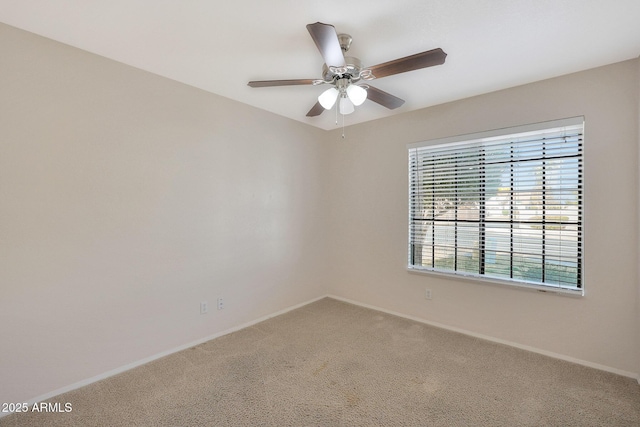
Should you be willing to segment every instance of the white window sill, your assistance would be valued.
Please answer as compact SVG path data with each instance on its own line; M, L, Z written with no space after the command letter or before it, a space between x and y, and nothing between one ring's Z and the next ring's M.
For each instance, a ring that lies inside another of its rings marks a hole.
M457 272L446 273L442 272L408 266L407 271L413 274L437 276L437 277L452 280L461 280L492 285L505 286L529 291L554 294L575 297L584 297L584 289L576 289L532 284L524 282L508 280L503 280L496 278L486 277L486 278L473 275L469 275Z

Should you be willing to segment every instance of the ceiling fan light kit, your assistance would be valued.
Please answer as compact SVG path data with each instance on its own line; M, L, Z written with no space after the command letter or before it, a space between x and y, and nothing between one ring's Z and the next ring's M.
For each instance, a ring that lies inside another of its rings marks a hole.
M372 67L363 68L359 59L354 57L343 56L349 49L353 38L347 34L338 34L334 26L318 22L306 26L324 60L321 79L274 80L260 81L251 81L247 84L251 87L262 87L296 85L317 85L328 84L332 86L319 95L318 101L307 114L308 118L320 115L323 111L332 109L336 104L340 114L345 115L350 114L355 110L355 106L360 106L368 99L390 109L399 108L405 101L370 85L356 84L361 80L370 81L374 79L424 68L443 64L447 55L442 49L438 48L380 64Z
M352 113L355 110L353 106L360 106L367 99L367 92L363 87L353 84L348 78L343 78L336 80L335 87L332 87L323 92L318 98L318 102L322 105L323 108L329 110L333 108L338 98L340 98L340 113L344 115ZM346 100L348 101L350 106L347 106Z

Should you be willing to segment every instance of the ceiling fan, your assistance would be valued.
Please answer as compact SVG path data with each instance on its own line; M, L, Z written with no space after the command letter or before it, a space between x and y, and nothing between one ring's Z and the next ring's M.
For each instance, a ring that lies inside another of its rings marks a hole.
M318 116L326 109L331 109L338 101L338 110L344 115L352 113L356 106L361 105L367 98L391 110L399 107L406 101L374 87L369 84L358 84L361 80L369 82L373 79L443 64L447 55L442 49L438 48L369 67L363 67L358 58L343 55L349 50L353 38L347 34L338 34L332 25L317 22L306 26L324 60L321 79L268 80L264 81L251 81L247 84L251 87L262 87L300 85L320 85L327 84L332 86L318 97L318 101L305 116L311 117Z

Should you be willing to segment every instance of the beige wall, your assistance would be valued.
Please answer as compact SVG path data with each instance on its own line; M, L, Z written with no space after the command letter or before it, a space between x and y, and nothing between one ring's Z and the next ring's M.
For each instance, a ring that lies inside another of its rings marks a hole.
M0 326L0 402L22 402L323 295L326 281L323 275L322 185L326 153L322 131L0 24ZM226 299L226 309L217 312L214 302L219 295ZM199 315L199 302L209 301L210 314Z
M637 317L638 315L638 332L639 348L637 357L638 359L638 381L640 384L640 226L639 226L637 238L638 250L637 266L638 270L638 285L637 302L636 306L638 310ZM638 197L638 216L637 223L640 224L640 148L639 149L638 168L636 168L638 175L638 185L636 193ZM640 95L638 97L638 146L640 147ZM637 68L637 92L640 94L640 63Z
M331 175L331 237L333 276L330 292L335 295L474 333L632 374L639 371L637 294L638 226L638 61L634 60L442 105L348 128L346 141L341 140L339 131L332 132ZM585 115L585 297L577 298L539 293L500 286L407 273L407 143L581 115ZM427 302L424 296L426 287L432 289L433 299Z
M347 140L340 139L340 131L325 132L0 24L0 325L0 403L31 399L148 358L325 294L331 294L453 327L631 373L640 371L638 292L638 61L631 61L347 128ZM580 299L406 273L407 190L406 143L572 116L586 116L586 179L585 297ZM208 300L211 313L199 315L199 301ZM215 299L221 295L227 301L224 311L215 310ZM433 300L426 302L423 296L425 287L433 290Z

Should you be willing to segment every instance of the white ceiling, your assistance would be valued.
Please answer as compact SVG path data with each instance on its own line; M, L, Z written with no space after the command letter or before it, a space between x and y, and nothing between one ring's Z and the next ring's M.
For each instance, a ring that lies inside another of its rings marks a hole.
M318 21L335 25L337 31L351 34L353 38L350 54L369 66L439 47L449 54L444 65L387 77L372 82L376 87L406 100L404 106L392 111L368 101L347 117L344 124L349 125L637 57L640 53L640 0L325 0L312 2L296 0L0 0L0 21L13 26L248 104L324 129L336 128L335 113L326 112L315 118L304 117L326 86L297 86L266 88L250 88L245 84L251 80L320 78L323 60L304 26Z

